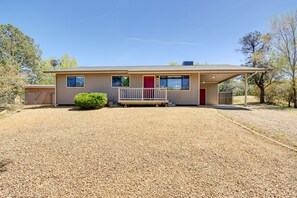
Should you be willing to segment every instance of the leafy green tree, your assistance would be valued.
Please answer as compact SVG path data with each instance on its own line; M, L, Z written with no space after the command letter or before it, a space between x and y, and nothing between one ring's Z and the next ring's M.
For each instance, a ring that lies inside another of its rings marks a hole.
M279 55L280 59L283 64L283 70L287 78L290 79L291 87L293 94L294 108L297 108L297 84L296 80L297 76L297 10L288 14L280 17L276 17L273 22L272 25L273 45Z
M278 65L276 64L276 60L275 55L271 49L270 40L271 42L271 35L267 34L263 35L261 32L256 31L247 34L239 40L239 44L241 44L241 48L237 50L245 56L246 60L245 64L249 67L261 68L265 68L267 72L257 74L250 78L250 83L256 84L260 91L260 103L265 103L265 89L280 78Z
M291 87L290 82L286 80L285 81L281 83L278 87L278 90L279 96L283 101L287 102L289 108L290 106L291 108L291 103L295 102L294 101L293 89L292 91Z
M52 61L50 60L57 60L55 59L57 58L53 57L48 59L43 59L41 63L41 67L39 69L36 74L37 78L35 83L40 84L55 84L55 75L53 74L43 73L43 71L48 70L53 70L53 67L50 62ZM58 59L60 60L60 64L54 68L57 70L62 69L73 68L77 68L78 64L76 58L74 57L72 57L67 54Z
M219 92L232 92L234 96L235 95L237 96L239 95L243 95L244 91L244 84L241 77L238 78L234 79L231 79L223 82L219 84Z
M77 61L75 57L72 57L67 54L63 56L60 59L61 64L58 66L58 70L59 68L63 69L72 68L76 68L78 65Z
M23 77L27 78L29 83L33 82L36 77L35 72L38 69L41 58L41 50L39 49L39 45L35 44L34 39L26 35L17 28L10 24L0 24L0 67L6 66L10 66L14 67L17 74Z
M16 67L10 66L0 66L0 107L4 107L5 109L8 105L16 103L15 102L15 98L23 93L24 87L26 83L26 80L20 75L18 75L18 71Z
M169 63L170 66L175 66L179 65L176 61L172 61L170 62Z
M38 45L34 42L33 38L26 35L17 28L10 24L0 24L0 105L6 107L9 105L15 104L15 100L17 96L21 96L23 92L25 84L34 82L36 78L36 71L40 68L41 52Z
M206 61L205 63L195 62L194 64L195 66L199 66L208 65L208 63Z

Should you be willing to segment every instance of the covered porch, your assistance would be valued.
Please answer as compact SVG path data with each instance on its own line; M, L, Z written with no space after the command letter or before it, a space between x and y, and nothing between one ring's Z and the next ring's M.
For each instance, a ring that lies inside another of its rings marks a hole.
M167 88L120 88L122 87L118 88L118 103L126 105L130 104L149 105L167 105L169 101L168 102L167 95Z
M240 75L245 75L245 95L247 97L247 83L249 77L256 74L258 72L254 72L248 76L248 73L239 71L234 72L230 71L226 72L218 71L208 72L193 73L191 72L186 73L164 74L160 72L159 74L130 74L129 79L133 82L132 87L118 87L117 102L124 105L167 105L168 103L173 105L177 104L178 105L219 105L218 98L219 93L218 90L218 84L225 81ZM172 86L164 86L161 80L165 80L169 81L164 84ZM247 106L247 101L245 96L245 103ZM179 100L179 103L175 102ZM180 102L181 100L184 104Z

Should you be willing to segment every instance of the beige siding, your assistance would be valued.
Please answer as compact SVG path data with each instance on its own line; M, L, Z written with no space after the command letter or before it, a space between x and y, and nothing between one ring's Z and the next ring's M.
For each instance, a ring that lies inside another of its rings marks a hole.
M114 103L117 99L117 88L112 88L111 85L111 74L76 74L76 76L84 76L85 78L85 87L82 88L74 87L73 88L67 87L66 81L66 77L71 75L57 75L57 104L73 104L74 102L74 96L79 93L86 92L103 92L108 94L109 100L110 101L114 101Z
M201 89L205 88L206 90L206 105L218 105L218 84L216 83L210 83L202 84L201 82Z
M190 90L168 90L168 99L175 104L188 105L197 105L198 103L198 74L190 74Z
M57 104L73 104L75 95L82 92L103 92L107 93L110 101L117 102L118 96L117 88L111 88L111 76L114 74L75 74L78 76L85 76L85 87L81 88L66 88L66 77L70 75L62 74L57 74ZM185 73L183 74L169 74L172 75L190 75L190 90L168 90L168 100L176 104L187 105L198 105L198 74L189 74ZM207 86L207 104L217 104L217 84L212 84L210 85L204 85ZM130 74L130 87L135 88L141 88L143 85L143 74ZM159 80L155 79L155 87L159 87ZM164 75L168 75L166 74L149 74L155 76ZM127 74L121 74L123 75L127 75ZM120 74L116 74L117 75L122 75Z
M41 104L54 104L55 102L55 88L25 88L25 103L26 105Z

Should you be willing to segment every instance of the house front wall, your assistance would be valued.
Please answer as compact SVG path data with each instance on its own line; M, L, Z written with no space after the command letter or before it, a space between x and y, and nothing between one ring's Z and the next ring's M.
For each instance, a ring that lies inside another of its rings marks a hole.
M186 105L198 105L199 87L199 73L186 74L188 73L180 74L157 74L159 73L151 74L130 74L120 73L114 74L108 73L104 74L94 73L88 73L86 74L77 74L73 75L67 74L56 74L56 90L57 104L74 104L74 96L79 93L86 92L103 92L107 93L109 101L116 103L118 100L118 88L112 87L111 80L112 76L117 75L128 75L130 82L130 88L139 88L143 87L143 76L155 76L155 87L160 87L159 80L156 76L165 75L190 75L190 90L168 90L167 96L169 101L175 104ZM200 84L201 88L203 87L207 88L207 104L212 105L216 105L218 100L217 85L213 83L211 84ZM67 76L84 76L85 80L85 84L84 87L67 87Z
M203 84L201 83L200 87L201 89L205 89L206 91L206 105L218 105L218 83L207 83Z

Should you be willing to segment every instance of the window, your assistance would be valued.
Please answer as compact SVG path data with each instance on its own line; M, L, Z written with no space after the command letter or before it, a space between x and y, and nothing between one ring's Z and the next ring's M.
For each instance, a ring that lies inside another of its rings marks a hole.
M112 76L112 87L129 87L129 76Z
M186 75L182 76L160 76L160 87L163 88L168 88L168 90L189 90L189 75Z
M84 80L85 80L83 76L68 76L67 79L67 87L84 87Z

